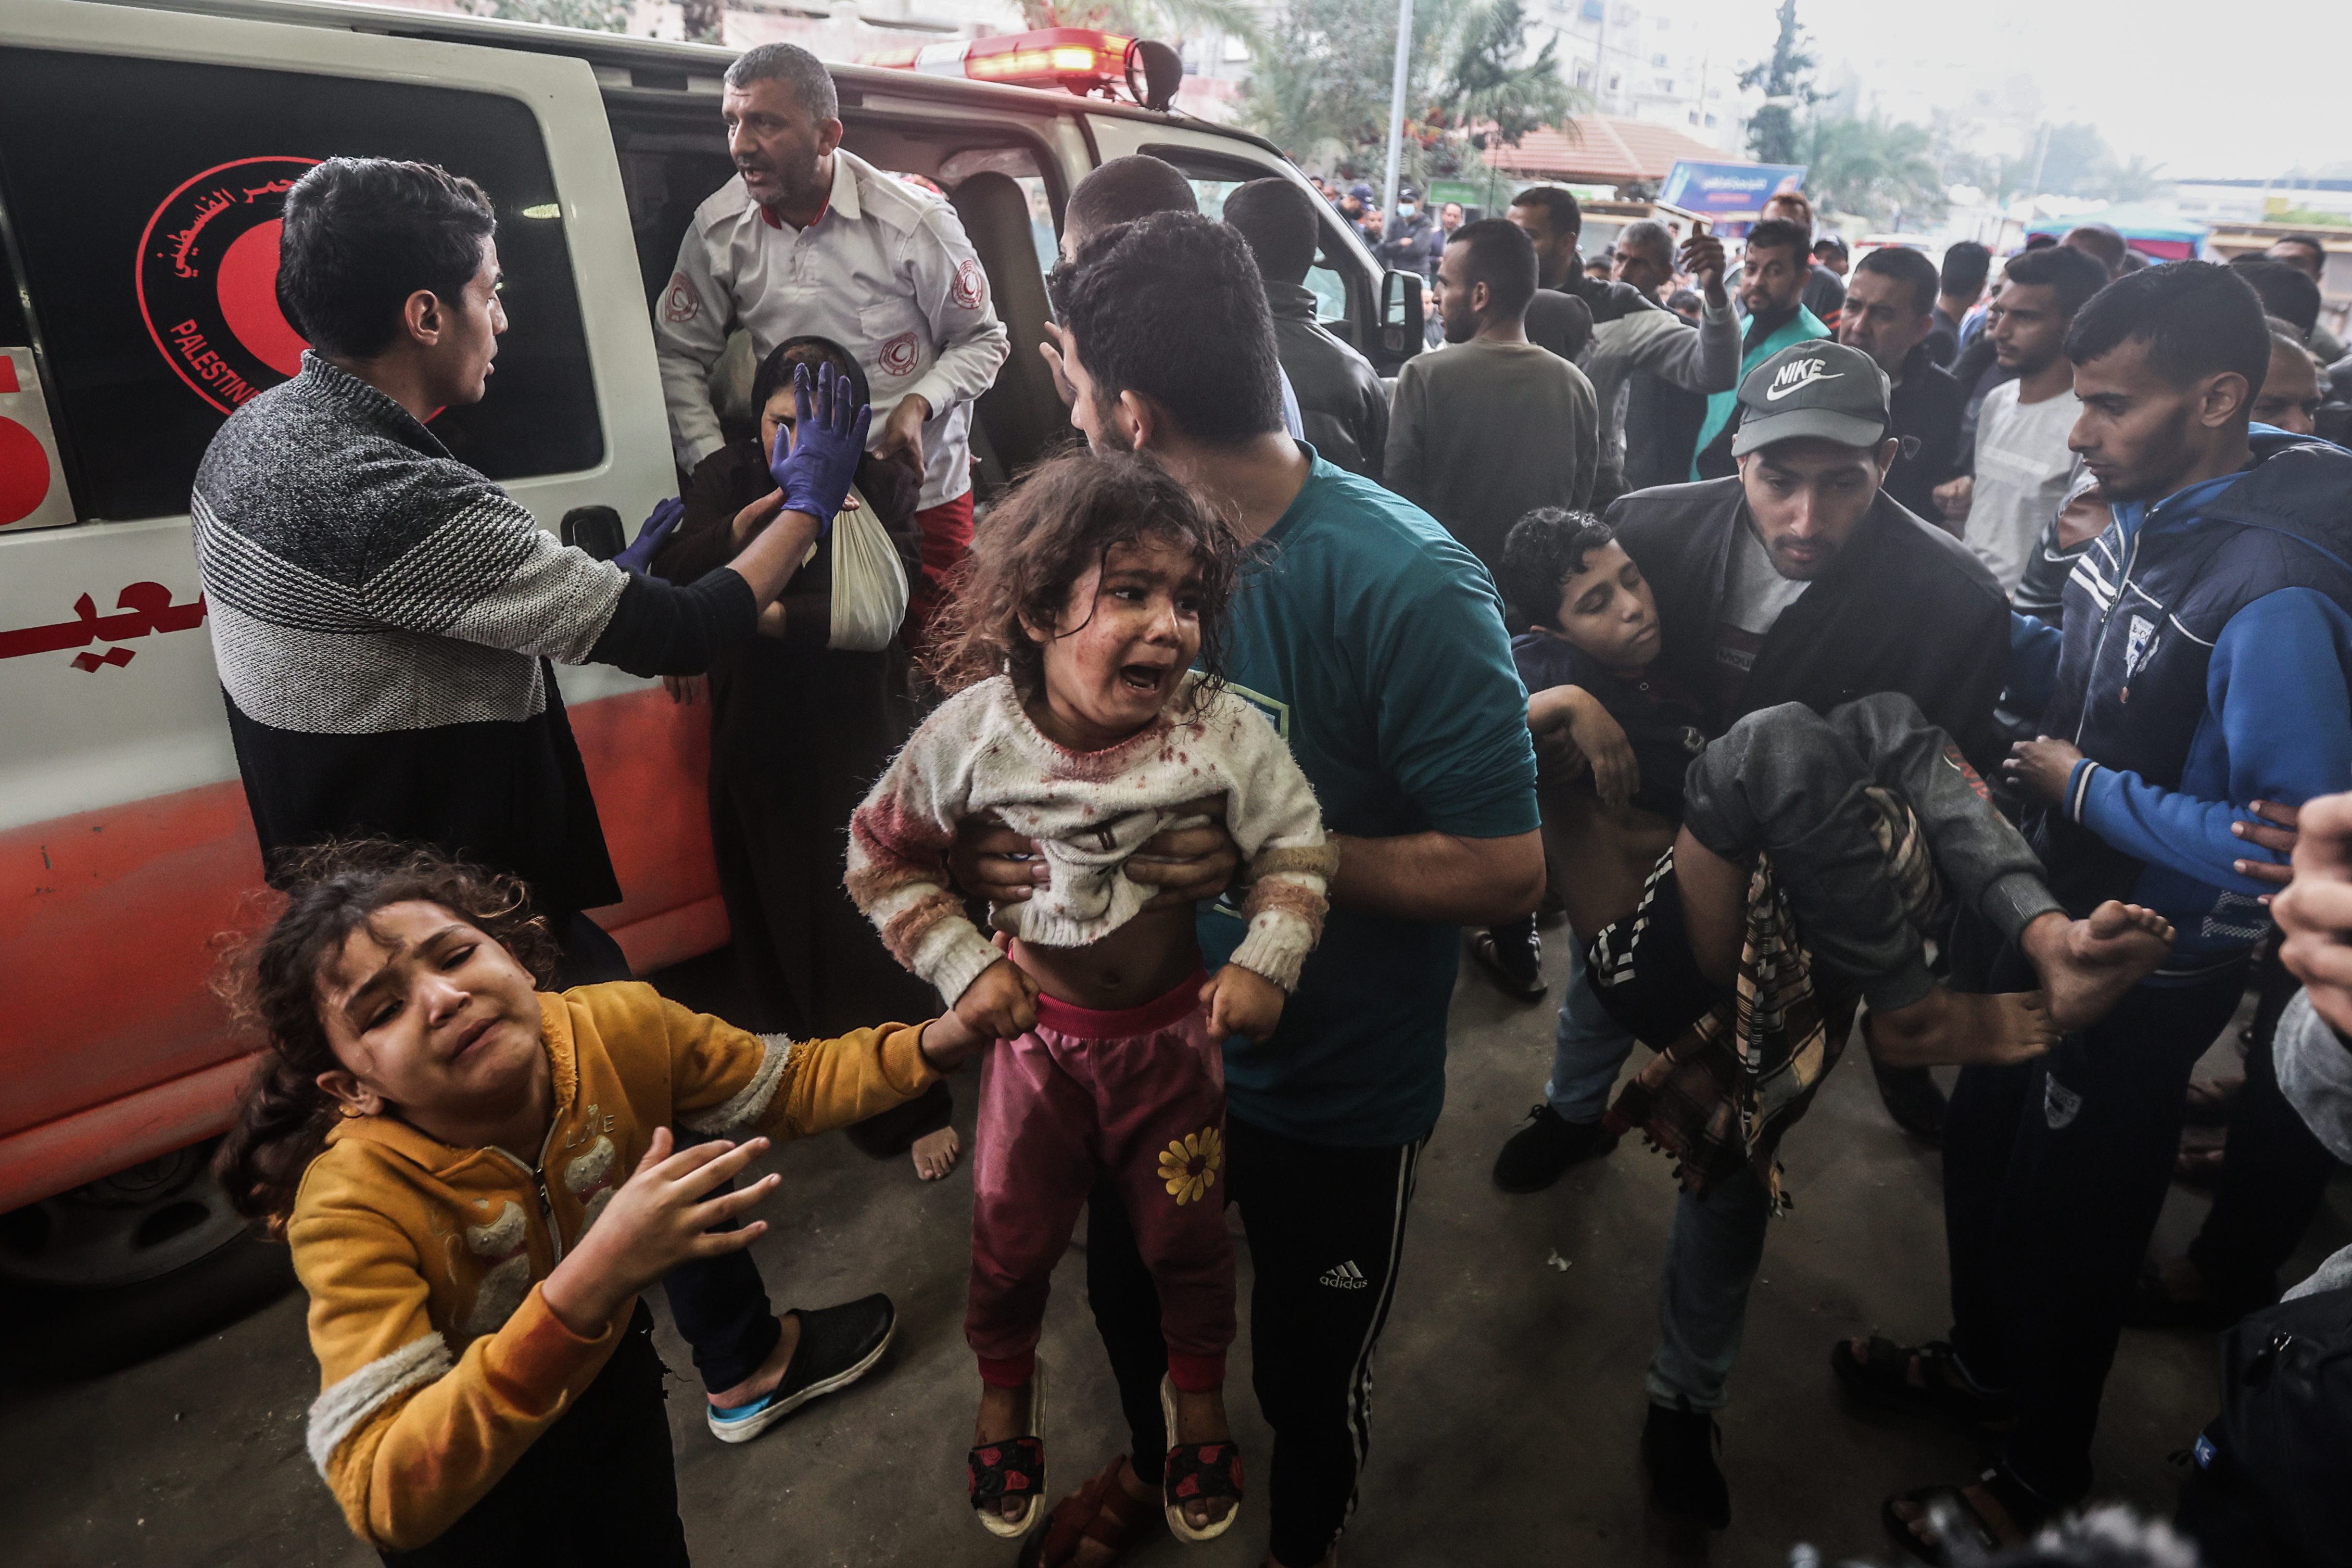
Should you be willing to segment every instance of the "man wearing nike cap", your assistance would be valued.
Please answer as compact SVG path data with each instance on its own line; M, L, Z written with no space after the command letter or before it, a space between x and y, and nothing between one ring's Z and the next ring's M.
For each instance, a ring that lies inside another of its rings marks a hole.
M1649 677L1696 701L1717 738L1746 713L1796 701L1820 713L1877 691L1906 694L1983 770L2006 752L1992 719L2009 650L2007 604L1990 574L1969 550L1880 492L1902 444L1889 434L1889 381L1869 354L1829 341L1809 341L1781 350L1750 370L1738 390L1734 477L1632 492L1611 506L1606 518L1654 593L1663 638ZM1720 1408L1764 1240L1768 1205L1759 1183L1730 1183L1701 1197L1684 1193L1670 1238L1661 1300L1662 1342L1647 1378L1653 1411L1643 1446L1661 1509L1720 1529L1728 1519L1728 1490L1712 1455L1712 1412ZM1614 1148L1601 1118L1633 1038L1598 1010L1563 1005L1545 1103L1501 1152L1496 1180L1508 1191L1535 1191L1573 1163Z

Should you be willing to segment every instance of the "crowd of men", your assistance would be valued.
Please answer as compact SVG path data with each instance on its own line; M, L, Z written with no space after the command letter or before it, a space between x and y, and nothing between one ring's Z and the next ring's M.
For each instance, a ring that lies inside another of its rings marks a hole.
M2259 1029L2238 1107L2273 1159L2228 1162L2239 1190L2189 1263L2141 1277L2198 1059L2257 974L2285 994L2264 897L2284 882L2296 805L2352 783L2352 456L2310 437L2330 387L2314 241L2286 240L2244 266L2135 265L2120 236L2093 225L2001 259L1977 245L1848 252L1798 195L1776 195L1739 246L1635 222L1592 268L1574 195L1539 184L1477 220L1405 188L1384 215L1365 185L1323 194L1388 264L1428 278L1441 341L1387 383L1319 319L1305 279L1327 237L1327 207L1297 179L1252 181L1207 215L1176 169L1135 156L1097 169L1066 204L1054 294L1127 303L1056 331L1045 350L1080 437L1155 460L1286 562L1242 595L1225 658L1235 680L1292 716L1288 738L1343 846L1328 929L1274 1039L1227 1046L1233 1179L1254 1250L1255 1384L1273 1430L1270 1563L1333 1563L1369 1440L1371 1363L1402 1266L1415 1169L1442 1099L1447 1011L1462 943L1509 994L1544 997L1542 889L1580 874L1569 802L1594 789L1595 758L1538 752L1507 640L1564 610L1510 585L1513 528L1548 508L1603 515L1654 602L1660 636L1638 689L1702 715L1693 747L1783 704L1827 715L1872 694L1898 693L1948 737L1950 763L2021 819L2067 912L2129 897L2181 931L2172 960L2057 1049L2021 1062L1969 1054L1949 1106L1918 1061L1873 1062L1902 1124L1943 1143L1955 1326L1950 1340L1822 1346L1857 1394L2000 1435L1980 1478L1889 1500L1899 1541L1928 1552L1941 1495L1987 1545L2007 1545L2086 1498L2102 1386L2134 1302L2234 1316L2268 1301L2332 1163L2284 1105ZM257 468L219 452L197 495L224 683L265 851L361 829L470 848L539 889L574 981L625 973L621 954L583 914L619 891L546 658L676 677L726 667L761 623L814 613L786 592L810 540L715 527L728 581L658 569L659 526L611 574L524 539L530 520L494 488L374 493L425 605L345 701L319 695L352 671L293 678L312 634L238 574L268 553L304 555ZM847 152L831 79L811 56L765 45L729 71L723 109L737 174L696 210L655 325L680 469L724 463L713 376L731 332L748 332L756 359L804 336L846 353L874 409L858 489L905 530L916 577L902 639L919 648L972 534L971 405L1004 372L1009 339L954 209ZM1778 1193L1767 1169L1683 1191L1667 1249L1642 1451L1660 1509L1720 1529L1732 1510L1712 1438ZM1612 1094L1637 1037L1584 984L1578 929L1541 1103L1496 1155L1496 1184L1528 1194L1618 1144ZM357 450L422 446L430 410L478 396L503 315L490 291L440 318L408 321L375 380L314 360L304 373ZM1102 1489L1129 1484L1162 1452L1157 1307L1114 1202L1095 1218L1087 1274L1134 1444L1045 1540L1048 1562L1108 1562ZM667 1281L720 1427L812 1373L744 1252ZM891 1009L810 993L838 904L843 821L803 822L791 872L826 910L780 922L778 881L729 889L736 927L781 945L776 1028L828 1032ZM1965 916L1937 935L1957 990L2012 992L2021 953ZM1222 888L1234 857L1214 827L1178 837L1151 875L1196 898ZM955 851L965 892L1010 897L1033 880L1025 854L981 836ZM509 523L507 555L436 573L452 512ZM496 776L415 765L452 724L478 726ZM818 624L814 651L772 678L847 682ZM945 1127L944 1096L882 1143L898 1150ZM409 670L425 627L465 657ZM1413 542L1423 512L1454 542ZM361 568L303 557L314 578Z

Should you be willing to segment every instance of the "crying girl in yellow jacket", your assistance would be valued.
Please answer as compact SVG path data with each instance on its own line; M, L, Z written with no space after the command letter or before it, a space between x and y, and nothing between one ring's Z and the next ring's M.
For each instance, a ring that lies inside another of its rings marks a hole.
M387 1556L436 1562L685 1562L649 1317L635 1297L677 1263L748 1247L765 1225L713 1231L773 1192L778 1175L710 1197L775 1137L798 1137L860 1121L917 1095L979 1044L951 1016L923 1026L885 1024L829 1041L754 1036L626 983L541 992L555 950L516 883L425 852L373 844L317 854L255 957L248 994L270 1047L218 1163L233 1201L291 1244L323 1388L310 1415L309 1450L358 1535ZM698 1133L752 1137L674 1150L673 1124Z

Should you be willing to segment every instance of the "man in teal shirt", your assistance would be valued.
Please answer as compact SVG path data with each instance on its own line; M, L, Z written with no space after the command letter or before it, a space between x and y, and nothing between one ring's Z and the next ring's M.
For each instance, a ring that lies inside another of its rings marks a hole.
M1729 449L1737 424L1738 388L1755 366L1789 345L1810 339L1827 339L1832 332L1801 302L1811 267L1810 233L1799 224L1769 218L1755 225L1746 238L1738 302L1748 317L1739 376L1731 388L1711 395L1696 445L1690 480L1727 478L1738 470Z
M1257 551L1233 607L1223 658L1232 686L1271 717L1311 780L1339 856L1325 931L1273 1036L1228 1041L1227 1196L1240 1205L1252 1252L1254 1383L1275 1438L1269 1557L1287 1568L1328 1563L1350 1508L1369 1431L1370 1363L1394 1289L1418 1156L1443 1104L1446 1016L1464 927L1526 915L1544 889L1532 747L1496 595L1484 569L1433 519L1376 484L1335 467L1284 433L1272 323L1254 259L1235 231L1192 214L1160 213L1096 237L1054 283L1074 420L1095 448L1147 453L1234 521ZM1098 1189L1089 1217L1088 1290L1132 1433L1132 1456L1105 1471L1125 1496L1106 1505L1100 1486L1056 1509L1048 1556L1089 1524L1124 1539L1133 1503L1156 1505L1165 1434L1157 1394L1167 1363L1156 1295L1115 1190ZM963 885L997 899L1024 896L1031 878L1000 839L967 843L957 868ZM1229 904L1201 910L1205 961L1219 963L1244 932Z

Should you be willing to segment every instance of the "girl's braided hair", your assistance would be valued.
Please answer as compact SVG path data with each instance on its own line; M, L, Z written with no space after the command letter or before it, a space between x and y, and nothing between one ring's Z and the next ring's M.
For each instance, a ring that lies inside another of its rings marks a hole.
M239 1024L264 1036L265 1048L234 1123L215 1153L214 1169L236 1211L277 1233L289 1217L301 1177L337 1119L341 1107L315 1080L339 1066L320 1015L320 972L382 909L415 900L440 905L500 943L542 986L552 983L560 952L545 921L531 911L527 889L519 879L457 860L433 847L377 838L335 840L278 858L273 865L289 900L266 933L234 949L215 984Z

